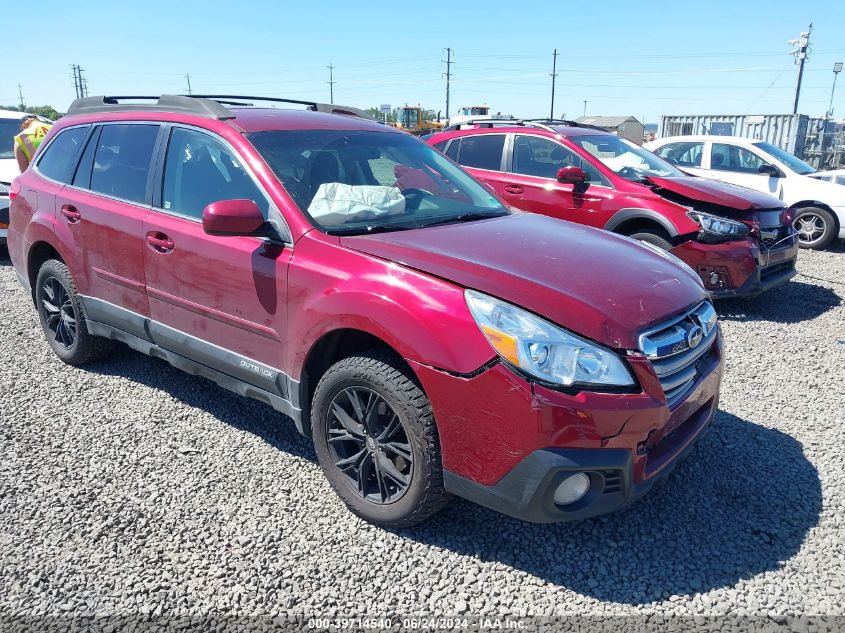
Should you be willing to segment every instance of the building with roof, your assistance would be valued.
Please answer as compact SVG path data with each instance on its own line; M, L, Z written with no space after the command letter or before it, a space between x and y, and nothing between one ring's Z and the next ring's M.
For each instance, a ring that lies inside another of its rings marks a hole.
M576 122L601 128L640 145L643 143L644 127L642 123L632 116L583 116L576 119Z

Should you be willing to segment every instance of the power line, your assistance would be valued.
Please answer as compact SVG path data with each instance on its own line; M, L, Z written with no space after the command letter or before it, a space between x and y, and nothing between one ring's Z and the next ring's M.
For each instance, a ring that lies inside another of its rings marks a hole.
M333 86L336 82L333 79L333 71L334 67L331 63L326 67L329 69L330 73L329 72L330 78L328 82L330 89L330 103L333 104Z
M445 74L446 78L446 102L445 119L447 124L449 123L450 115L450 94L451 72L451 65L455 62L452 62L452 54L453 50L450 48L446 48L447 56L447 60L445 60L447 70Z

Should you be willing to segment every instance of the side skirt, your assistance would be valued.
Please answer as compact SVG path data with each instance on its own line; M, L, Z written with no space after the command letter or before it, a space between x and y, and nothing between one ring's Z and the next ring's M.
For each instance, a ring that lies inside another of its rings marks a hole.
M173 366L190 374L204 377L224 388L243 396L257 400L269 405L279 412L293 419L298 431L303 434L301 410L293 406L291 402L285 399L238 379L189 359L111 326L97 322L87 321L88 331L93 335L109 338L124 343L135 350L153 357L161 358Z

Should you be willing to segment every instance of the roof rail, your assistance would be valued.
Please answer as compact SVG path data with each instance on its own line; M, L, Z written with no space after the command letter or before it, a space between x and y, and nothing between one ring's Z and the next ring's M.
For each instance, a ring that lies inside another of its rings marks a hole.
M496 119L484 118L482 119L471 119L447 126L443 131L452 131L461 129L462 126L467 126L476 125L481 128L487 127L490 128L497 126L518 126L531 127L541 129L555 133L559 133L551 125L558 125L572 127L590 128L605 131L604 129L596 126L579 123L575 121L560 119L549 119L545 118L535 119L519 119L515 118L507 119Z
M520 126L533 127L555 131L548 126L541 123L525 119L509 118L493 119L489 118L472 119L466 120L448 126L442 130L447 131L459 130L463 126L469 126L476 125L482 128L486 127L490 128L498 126Z
M594 125L579 122L574 120L542 118L534 118L527 121L543 123L549 125L559 125L571 127L576 127L600 130L606 132L605 128Z
M224 120L236 117L235 113L225 106L251 107L254 101L306 105L308 110L320 112L358 117L371 120L376 120L364 111L355 107L283 98L234 95L162 95L160 96L101 96L87 97L75 100L68 109L67 115L86 114L105 112L140 111L174 112L191 114ZM156 103L137 103L140 101L153 101Z
M236 115L217 101L203 98L186 97L179 95L162 95L160 96L98 96L86 97L73 101L67 111L67 115L88 114L107 112L143 111L170 112L192 114L219 119L231 119ZM137 103L140 101L154 101L154 103Z

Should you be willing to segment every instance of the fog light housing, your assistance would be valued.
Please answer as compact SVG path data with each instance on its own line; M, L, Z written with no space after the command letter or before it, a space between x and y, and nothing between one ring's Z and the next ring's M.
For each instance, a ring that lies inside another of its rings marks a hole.
M584 472L580 472L567 476L557 487L554 494L554 500L557 505L564 506L569 505L578 501L586 495L590 488L590 479Z

